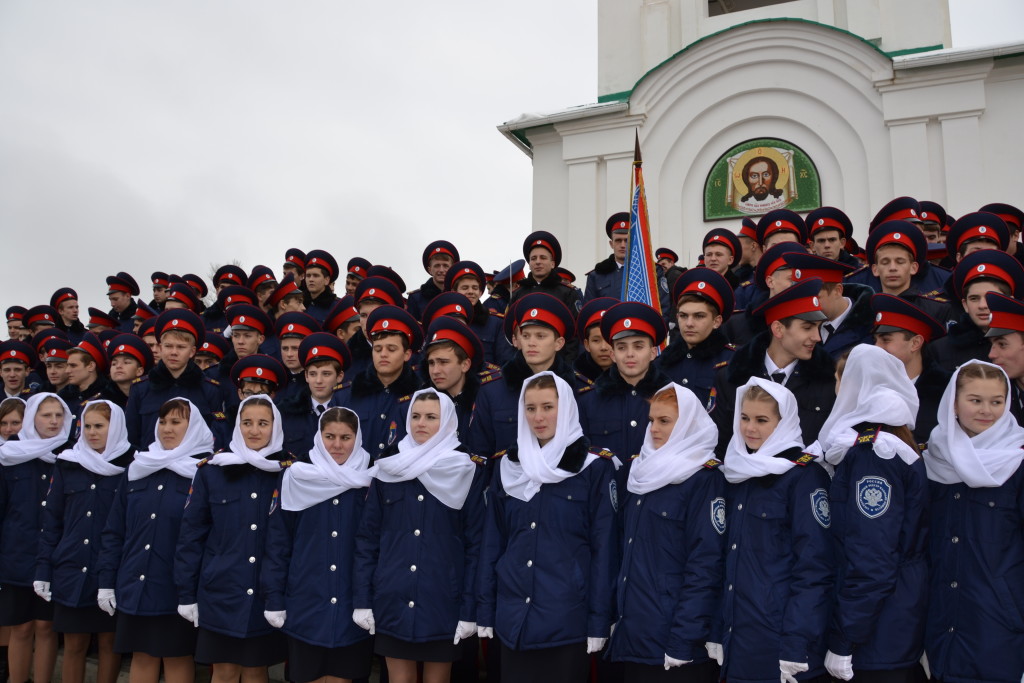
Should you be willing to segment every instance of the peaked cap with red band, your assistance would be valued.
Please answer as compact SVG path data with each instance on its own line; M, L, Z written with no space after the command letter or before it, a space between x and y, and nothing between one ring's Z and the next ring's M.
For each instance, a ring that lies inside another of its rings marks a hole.
M725 321L732 315L735 305L735 298L733 290L726 279L718 273L705 267L696 267L688 270L680 275L674 284L673 297L674 305L678 308L680 298L684 295L696 295L706 300L714 306Z
M444 342L454 343L466 353L471 363L470 371L476 371L481 367L484 360L484 352L481 341L472 329L456 318L442 316L435 319L429 326L425 338L425 355L429 355L429 349L432 345Z
M423 335L422 328L412 315L405 310L396 306L384 305L377 308L369 314L366 324L371 342L376 334L402 334L408 339L410 349L415 352L419 350L423 341Z
M820 279L809 279L795 284L770 298L753 311L753 315L763 317L767 325L790 317L812 322L826 320L827 316L821 311L818 295L823 284Z
M343 372L351 366L351 354L347 344L339 339L336 335L324 332L316 332L304 338L299 347L299 359L304 368L317 361L332 360L339 363Z
M198 315L191 311L185 310L172 310L162 312L156 319L154 331L158 341L165 332L174 330L190 334L196 341L197 346L206 336L206 330L202 320Z
M871 299L871 308L875 315L874 327L873 332L877 334L901 330L905 330L913 334L923 336L926 342L930 342L945 335L945 327L931 316L910 302L897 296L881 293L875 293Z
M609 343L631 336L647 336L655 346L660 345L667 335L667 328L661 315L652 307L640 302L620 302L607 310L600 323L602 335Z

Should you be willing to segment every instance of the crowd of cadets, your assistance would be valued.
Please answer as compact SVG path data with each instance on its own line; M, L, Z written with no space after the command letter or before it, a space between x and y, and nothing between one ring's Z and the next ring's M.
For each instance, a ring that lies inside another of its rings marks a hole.
M706 233L699 263L687 270L670 248L656 250L661 314L641 303L619 303L630 216L615 213L604 226L612 253L587 274L583 290L561 265L562 247L553 234L539 230L525 238L522 259L490 274L447 241L432 242L422 254L427 280L412 292L393 269L353 257L344 270L328 251L288 249L280 275L267 266L218 268L211 293L201 276L152 273L150 302L130 273L107 276L109 308L80 317L77 292L64 286L45 305L7 309L9 339L0 345L0 371L6 396L30 401L25 423L41 409L32 396L57 396L67 408L64 440L83 443L97 401L120 421L119 453L159 453L170 401L184 399L177 412L209 429L197 454L216 453L226 464L257 463L271 443L273 466L233 476L228 468L199 467L204 520L245 489L254 502L234 510L228 536L260 530L223 560L223 605L211 611L192 609L220 593L195 594L209 528L186 515L182 535L191 540L159 596L136 597L118 578L116 602L131 614L178 612L221 638L260 637L260 657L214 673L216 680L260 680L260 666L284 657L284 650L267 640L284 621L285 588L264 578L267 622L259 590L263 519L278 504L279 470L327 457L325 414L339 407L358 418L348 437L369 463L398 463L411 448L443 463L453 446L479 473L461 480L448 469L438 480L460 482L470 515L428 510L426 519L392 504L416 493L394 472L373 485L364 514L362 497L311 512L288 511L277 539L324 538L340 524L351 525L339 562L418 557L404 573L390 575L390 591L423 597L449 579L405 534L405 523L457 529L475 539L434 545L437 555L500 552L480 545L482 505L515 507L496 471L519 466L524 446L524 386L544 372L561 420L571 412L589 446L573 457L571 440L559 465L578 471L594 457L615 463L562 490L572 504L526 505L498 525L522 523L533 514L555 524L596 523L607 538L574 557L558 545L580 541L569 532L540 537L514 560L532 568L534 558L565 557L561 571L592 591L581 608L548 595L541 622L528 618L532 578L507 565L487 581L488 591L451 612L394 616L378 637L395 681L416 679L394 661L431 659L431 649L404 646L436 638L434 624L456 619L463 649L434 657L451 663L452 680L476 680L477 634L500 637L509 672L572 665L576 657L520 662L513 652L562 645L566 615L582 609L587 652L603 649L616 607L612 584L620 559L636 573L627 578L661 585L661 596L640 612L618 600L620 623L635 620L629 646L614 640L611 659L649 666L628 680L717 680L723 641L728 680L825 680L825 643L831 675L845 677L851 657L859 681L918 681L924 620L905 619L914 641L896 658L871 639L888 595L905 611L924 614L927 599L900 603L895 592L905 577L885 560L886 576L858 577L862 617L850 631L825 639L830 598L820 591L794 607L782 597L788 581L832 585L835 561L819 540L830 524L827 469L806 466L828 454L804 452L834 426L838 371L854 350L874 367L899 372L906 419L875 414L845 425L869 447L884 424L913 429L914 458L945 419L942 400L958 367L989 359L1010 378L1005 401L1017 421L1024 420L1024 246L1019 242L1024 211L994 203L954 220L938 204L901 197L883 207L869 225L863 250L853 241L853 224L841 210L825 206L803 216L784 209L744 220L738 234L719 227ZM605 515L617 512L626 537L647 524L629 506L643 503L629 472L656 427L652 397L672 384L679 416L702 426L700 455L710 470L758 451L745 434L750 396L772 402L791 434L766 471L787 478L793 463L814 474L778 494L748 487L750 476L727 476L739 488L726 495L724 480L704 481L692 500L710 500L710 537L689 537L687 498L648 499L652 509L676 524L649 529L676 541L722 547L729 500L728 524L758 525L742 508L780 524L750 530L757 553L695 571L728 582L723 603L745 629L731 635L709 616L716 593L693 594L684 575L659 576L657 556L678 554L680 547L605 547L618 533ZM975 630L959 642L928 635L943 659L932 662L944 681L1019 680L1024 642L1024 584L1017 565L1004 578L982 562L976 569L994 587L979 605L949 595L941 616ZM24 642L36 642L36 681L46 677L47 629L26 630L3 597L36 582L36 594L57 594L61 575L33 568L37 544L42 558L60 544L58 531L45 531L42 543L8 529L22 461L6 459L0 446L5 517L0 552L0 618L12 626L10 681L24 683L29 674ZM345 575L357 594L329 599L358 614L343 618L284 631L327 649L361 643L374 630L372 577L359 565ZM900 494L888 483L895 477L919 489L923 478L861 466L854 488L875 481L871 500L832 529L883 516L883 507L925 505L928 493ZM901 510L907 529L858 530L859 553L924 557L924 510ZM1020 472L1007 484L975 498L1002 513L1011 537L990 539L1021 557ZM447 450L424 445L408 431L424 388L450 430ZM90 516L113 503L118 516L142 482L108 475L98 485L104 494L74 514ZM327 581L320 571L297 565L268 552L276 581ZM113 570L97 582L88 553L80 577L113 613ZM264 404L270 442L255 450L242 426ZM688 620L652 632L659 602L678 601ZM732 602L733 580L764 592L754 614ZM510 581L526 597L514 616L493 613ZM782 644L773 645L743 620L784 621ZM357 519L373 510L372 546L352 551ZM1011 612L1006 630L964 616L975 609ZM49 465L35 464L41 479L23 502L48 500ZM57 468L52 479L70 493L90 477ZM797 564L814 565L799 577L793 561L772 559L780 543L797 549ZM199 646L198 661L217 662L217 650L233 647L215 639ZM95 606L92 596L62 586L68 607ZM167 679L185 680L179 654L164 654ZM623 670L605 658L596 669L601 680L622 680ZM189 489L173 478L158 483L177 492L170 508L183 504ZM318 563L335 550L302 549L303 563ZM424 669L425 680L448 680L447 666ZM8 420L0 409L0 436L18 444ZM154 672L152 657L140 656L140 681ZM93 524L74 532L98 542L101 528ZM876 399L868 385L848 413ZM300 676L321 677L327 669L299 666ZM492 646L488 666L490 681L500 677ZM794 513L795 490L813 503ZM780 662L774 673L759 667L758 658ZM153 517L170 511L154 498ZM607 564L587 567L595 553ZM437 480L424 488L437 498Z

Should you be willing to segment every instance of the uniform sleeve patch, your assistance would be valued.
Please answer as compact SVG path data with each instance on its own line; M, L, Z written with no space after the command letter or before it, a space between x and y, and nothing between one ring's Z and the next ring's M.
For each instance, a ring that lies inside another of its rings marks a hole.
M609 499L613 508L613 510L617 513L619 509L618 500L617 487L616 483L613 478L609 483Z
M891 497L891 487L888 481L884 478L876 476L866 476L858 481L856 485L858 509L869 519L879 518L888 510Z
M815 461L816 456L804 452L801 456L793 460L794 464L801 466L805 466L810 463Z
M721 466L722 462L718 460L713 458L706 461L703 466L704 468L713 469Z
M831 523L830 503L827 491L823 488L818 488L810 494L812 512L815 519L823 528L829 528Z
M721 535L725 533L726 529L726 506L724 498L718 497L711 501L710 511L711 523L716 532Z

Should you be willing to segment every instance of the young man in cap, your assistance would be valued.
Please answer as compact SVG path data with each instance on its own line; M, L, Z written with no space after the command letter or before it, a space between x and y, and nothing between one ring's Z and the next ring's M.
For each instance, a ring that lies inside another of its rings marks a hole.
M846 250L847 238L852 234L853 226L848 216L840 210L834 207L821 207L808 214L805 220L805 224L809 234L812 253L820 257L829 259L851 267L851 272L863 264Z
M937 423L939 403L951 375L941 369L933 360L928 346L945 333L945 328L923 310L901 298L886 294L877 294L872 297L872 309L875 314L874 336L875 344L902 361L908 376L914 383L919 399L919 407L913 433L918 444L925 444Z
M214 366L218 365L230 350L230 342L220 334L210 332L206 332L205 338L202 344L198 346L193 360L200 369L204 372Z
M292 312L305 312L304 297L305 293L301 288L299 283L295 280L293 275L289 273L284 276L280 282L267 297L264 303L270 316L275 320L284 314Z
M981 207L979 211L995 214L1004 221L1010 233L1010 237L1006 252L1024 264L1024 246L1020 241L1021 231L1024 224L1024 212L1015 206L1003 203L991 203Z
M25 307L19 306L11 306L6 311L6 319L7 323L8 339L23 341L28 332L23 323L24 314L28 311Z
M753 314L753 311L769 298L781 292L792 284L792 273L783 256L788 253L806 253L806 248L795 242L781 242L764 251L757 265L753 278L750 283L735 290L735 313L722 327L723 333L730 342L738 347L746 343L758 332L764 329L762 318Z
M677 265L679 258L676 252L665 247L656 249L655 256L657 265L661 267L665 275L667 285L670 292L674 290L675 283L678 278L687 269Z
M107 348L110 381L120 394L116 402L122 409L126 406L131 387L152 368L155 360L147 344L137 336L132 334L122 334L113 338Z
M950 253L955 255L955 259L957 263L970 253L981 250L995 250L1006 251L1009 245L1010 239L1009 228L1002 218L994 214L986 212L975 212L963 216L954 222L947 236L946 244Z
M164 272L159 271L151 273L152 292L153 296L149 304L152 309L158 312L162 312L167 298L168 289L170 285L169 275Z
M368 272L372 265L367 259L360 257L353 257L348 261L346 274L345 289L346 295L353 296L357 286L364 278L368 276Z
M400 290L390 279L378 276L369 276L360 282L355 291L355 307L358 312L360 327L347 341L352 358L349 374L353 377L357 376L372 365L372 347L367 326L368 320L373 311L382 306L388 305L403 308L404 302Z
M710 413L715 402L714 382L717 371L727 366L736 349L727 340L719 329L733 314L733 291L724 277L706 268L695 268L687 271L678 280L673 294L679 338L672 341L656 362L668 378L692 391Z
M244 291L248 275L240 267L234 264L225 264L217 269L214 275L214 286L217 297L217 301L202 312L202 319L207 330L218 333L224 330L228 325L224 312L227 306L222 295L225 290L231 287L241 287Z
M140 288L132 276L125 272L120 272L115 275L106 278L108 300L111 306L110 315L118 321L118 329L123 332L131 332L134 324L132 319L137 306L132 297L140 295Z
M238 403L247 398L258 395L264 395L273 400L277 395L278 390L287 379L287 372L278 360L264 354L252 354L237 361L231 369L231 383L237 395L237 401L235 405L226 409L226 424L234 425L237 413Z
M339 270L337 262L332 255L323 250L313 250L308 252L305 267L305 280L306 298L304 302L307 313L322 323L333 303L337 298L332 287L339 274Z
M996 292L1005 296L1018 297L1024 294L1024 270L1018 260L1003 251L987 249L967 254L957 265L949 281L962 308L958 321L950 325L946 335L935 342L932 349L936 361L942 369L951 373L959 366L971 359L987 360L991 345L986 337L991 316L985 295L990 292Z
M794 283L817 277L823 282L818 298L822 311L826 316L819 330L822 340L822 346L835 361L853 346L863 343L873 343L872 330L874 315L871 309L871 298L874 293L868 286L842 283L844 276L854 271L853 267L827 257L804 253L788 253L783 255L783 259L790 268Z
M199 309L200 301L193 288L187 284L178 282L171 285L167 291L167 297L164 303L164 310L180 310L184 309L199 313Z
M596 264L594 270L588 272L582 303L584 304L595 298L608 297L621 300L623 269L627 254L630 222L630 213L619 212L608 218L604 227L613 253L608 258ZM669 286L662 267L655 265L655 274L663 314L667 314L669 307ZM570 307L575 314L579 311Z
M313 332L302 339L295 352L303 371L303 380L288 397L279 396L276 402L281 412L285 439L283 448L303 460L312 448L321 415L328 409L337 405L334 399L335 392L342 381L351 358L347 345L334 335L324 332Z
M584 434L594 446L607 449L616 455L623 464L616 476L620 484L624 484L632 458L639 454L648 422L649 407L648 399L671 381L654 363L660 345L667 335L667 328L662 318L654 308L638 302L621 302L609 308L601 318L600 327L603 337L612 345L614 365L597 378L591 389L582 394L579 399L580 423Z
M116 387L112 385L106 374L108 365L106 352L100 339L91 333L87 333L78 345L68 350L68 375L69 383L59 395L68 406L73 415L72 436L77 436L80 428L78 423L86 403L91 400L104 399L123 405L124 398Z
M835 401L834 378L835 363L820 345L819 325L826 317L821 310L818 296L822 283L820 279L810 279L789 287L769 299L752 313L764 318L768 329L759 333L747 344L737 350L728 366L717 372L715 390L718 398L711 414L719 429L719 453L723 453L732 435L736 392L752 377L767 379L784 385L796 396L803 439L807 445L816 439Z
M160 349L160 359L149 373L131 387L125 411L129 441L139 450L146 450L155 439L155 432L159 411L165 402L173 398L185 398L195 404L216 435L223 432L216 422L224 420L222 391L216 382L205 377L199 367L192 360L196 353L197 341L205 338L206 332L201 319L192 311L165 311L156 318L155 329ZM217 447L226 446L218 442Z
M24 322L31 336L43 330L49 328L55 328L58 316L56 311L52 306L46 305L40 305L29 308L24 317Z
M10 339L0 344L0 376L3 382L5 398L16 397L26 399L35 391L27 385L27 379L32 367L35 363L36 353L28 343L15 339Z
M573 290L565 284L555 271L562 259L562 250L559 242L553 234L545 231L536 231L528 236L523 244L523 254L529 269L529 274L520 284L518 290L512 293L510 303L514 303L520 298L530 293L541 292L548 294L560 300L570 311L577 312L576 300Z
M351 295L346 295L335 302L328 314L323 326L324 331L334 334L342 341L346 342L354 336L362 327L358 310L355 306L355 298Z
M738 286L739 281L733 273L731 269L738 265L741 259L743 250L738 237L732 232L724 228L714 228L704 235L702 247L703 265L724 277L732 287Z
M581 341L582 350L573 364L574 370L593 383L600 375L615 364L612 346L601 333L600 322L606 311L620 302L610 297L600 297L590 301L584 305L576 321L576 335Z
M245 357L259 353L261 345L266 341L267 335L273 333L273 324L262 310L251 304L234 304L225 312L231 331L230 338L232 349L215 369L207 371L206 375L218 382L222 390L225 410L237 407L239 400L236 393L232 388L231 373L235 364Z
M483 362L484 351L479 339L472 329L456 318L448 316L438 316L430 324L427 331L420 370L424 386L431 386L440 392L446 393L455 404L460 438L468 435L468 428L480 383L479 372Z
M764 251L777 244L784 242L795 242L804 246L807 242L807 231L805 222L798 214L787 209L776 209L762 216L757 224L756 231L759 243Z
M265 312L270 313L270 305L267 301L270 296L278 286L278 280L272 269L264 265L256 265L252 270L247 280L247 285L254 293L256 297L258 306Z
M1007 402L1012 413L1019 424L1024 425L1024 303L1013 298L994 292L990 292L985 295L991 315L989 328L986 334L991 343L989 360L1003 369L1009 377L1011 386Z
M374 309L366 318L366 327L372 350L372 365L353 376L352 380L335 393L335 404L350 408L359 416L364 448L374 458L405 435L406 415L409 400L414 392L420 388L420 382L410 365L413 352L418 351L423 341L423 334L418 322L405 310L393 305L383 305Z
M742 251L739 263L733 270L740 287L752 279L754 275L754 271L762 253L761 247L757 237L756 223L751 217L744 217L741 222L741 227L737 235Z
M54 393L58 393L66 387L69 382L67 366L68 352L72 346L68 341L57 338L51 338L44 343L44 361L46 377L46 382L42 390Z
M445 277L452 265L460 259L458 249L451 243L444 240L438 240L428 244L424 250L421 258L423 267L430 277L419 289L409 293L408 300L406 308L412 316L423 324L423 311L432 299L442 293L445 289Z
M305 383L304 368L300 353L300 345L304 339L312 334L322 332L321 328L315 319L304 313L292 312L283 314L275 322L275 337L278 343L278 355L287 372L287 378L278 389L277 398L279 404L287 400L290 396L299 391Z
M930 294L924 294L913 285L914 276L927 264L927 245L923 235L916 225L906 221L896 220L880 224L870 234L866 245L871 271L879 280L882 293L898 296L910 302L943 324L952 318L952 310L947 301ZM849 277L854 280L855 272Z
M56 311L58 315L55 321L57 328L67 333L70 341L75 345L81 340L86 331L84 326L79 318L79 305L78 296L74 289L64 287L58 290L51 296L50 304Z
M525 272L526 260L518 259L495 274L489 296L484 304L492 314L501 317L505 316L511 296L518 288L522 280L526 277Z
M477 263L470 261L461 261L452 265L446 274L444 287L446 291L453 291L466 297L473 308L468 323L483 346L484 354L483 361L499 366L511 359L514 354L514 349L505 337L501 318L492 314L480 301L485 287L485 277L482 269Z
M282 268L282 280L290 274L294 281L298 283L302 282L304 278L305 264L307 257L304 252L296 248L289 248L286 252L284 262Z

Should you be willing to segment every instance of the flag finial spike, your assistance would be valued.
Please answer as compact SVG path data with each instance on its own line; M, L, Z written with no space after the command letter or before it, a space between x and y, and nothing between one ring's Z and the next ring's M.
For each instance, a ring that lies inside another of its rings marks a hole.
M640 149L638 129L635 129L635 145L634 164L642 163L641 153Z

